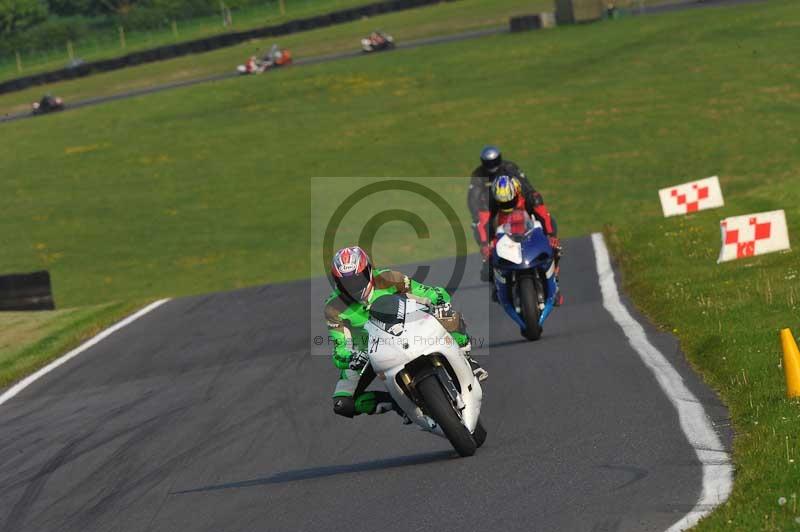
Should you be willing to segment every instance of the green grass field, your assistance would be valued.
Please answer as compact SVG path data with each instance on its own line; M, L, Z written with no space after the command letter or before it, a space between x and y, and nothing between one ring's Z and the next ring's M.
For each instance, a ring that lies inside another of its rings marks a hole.
M162 29L131 31L124 32L124 49L117 27L112 27L103 31L97 30L80 41L73 43L73 56L89 61L112 58L136 51L207 37L233 31L241 31L263 26L281 24L288 21L371 3L375 0L287 0L285 13L281 14L278 1L274 0L232 12L233 26L223 27L221 14L176 21L176 35L169 21L165 21ZM54 48L49 51L20 52L23 71L19 72L15 55L0 56L0 81L34 73L64 68L70 59L66 42L53 43Z
M634 300L654 321L675 332L689 358L730 407L735 430L736 485L730 501L700 525L699 530L792 530L799 515L793 495L800 491L800 403L785 399L777 330L788 325L800 333L798 262L796 251L716 265L721 217L784 207L792 236L800 231L800 154L795 116L800 96L800 71L796 66L800 5L791 0L776 0L771 3L691 11L442 45L277 72L266 76L234 79L2 126L8 133L0 149L0 210L2 218L0 271L50 269L60 307L91 307L113 301L126 303L301 278L319 270L308 263L313 176L338 177L344 188L352 186L351 176L467 176L483 143L495 142L524 167L552 206L564 237L605 230ZM662 219L657 188L708 175L720 175L726 207L677 219ZM408 234L406 246L384 246L376 260L382 263L431 258L450 250ZM465 209L462 192L446 186L443 193L456 208ZM40 359L56 351L41 349Z
M280 24L292 20L371 3L376 0L287 0L285 14L281 14L277 0L271 0L259 5L233 11L233 27L223 27L220 14L176 22L177 37L171 25L171 21L164 21L163 29L148 31L129 31L125 33L125 46L123 50L117 27L101 32L96 32L79 42L72 44L75 56L90 61L115 57L131 52L210 36L232 31L241 31L263 26ZM0 56L0 80L11 79L23 75L63 68L69 61L67 43L57 42L51 51L21 53L23 72L19 73L15 55ZM693 0L616 0L615 4L621 8L639 9L657 5L687 2ZM540 9L553 10L553 0L528 0L515 3L526 12ZM493 5L496 13L502 13L509 0L497 0ZM458 11L474 10L476 6L461 6ZM481 2L485 7L489 7L489 2ZM440 26L443 20L436 20Z

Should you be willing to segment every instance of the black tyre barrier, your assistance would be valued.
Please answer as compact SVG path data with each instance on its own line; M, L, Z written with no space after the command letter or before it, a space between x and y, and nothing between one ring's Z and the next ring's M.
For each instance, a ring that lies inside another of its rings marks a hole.
M116 58L84 63L79 66L22 77L0 82L0 94L18 91L32 87L124 68L131 66L173 58L194 53L200 53L234 45L256 38L276 37L298 32L321 28L377 15L447 2L452 2L457 0L388 0L307 18L290 21L284 24L225 34L202 39L135 52Z
M540 29L542 26L541 16L537 14L535 15L529 15L512 17L510 20L510 32L516 32L527 31Z
M48 271L38 271L33 273L21 274L13 274L0 276L0 311L54 310L55 308L52 292L50 276Z

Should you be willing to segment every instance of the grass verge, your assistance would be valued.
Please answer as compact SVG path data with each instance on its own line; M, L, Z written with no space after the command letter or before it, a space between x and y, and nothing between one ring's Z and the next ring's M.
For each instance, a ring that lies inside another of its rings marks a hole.
M131 303L112 303L53 311L37 312L0 312L0 391L14 382L42 367L59 355L68 351L133 311L138 305Z
M800 491L800 440L797 429L800 418L800 401L786 399L778 330L790 326L795 334L800 334L800 287L796 251L759 257L740 262L713 265L719 248L708 246L719 239L718 213L708 213L683 219L670 219L645 226L608 228L606 234L624 274L624 287L643 311L657 323L677 336L692 365L721 396L729 408L736 435L734 449L736 476L734 494L699 530L758 530L781 531L800 528L797 496ZM740 214L762 210L747 194L737 197L729 194L725 211ZM766 186L755 187L763 198L778 208L785 205L774 196L774 187ZM787 202L796 205L800 197L796 189L783 191ZM794 220L800 215L797 209L792 209Z

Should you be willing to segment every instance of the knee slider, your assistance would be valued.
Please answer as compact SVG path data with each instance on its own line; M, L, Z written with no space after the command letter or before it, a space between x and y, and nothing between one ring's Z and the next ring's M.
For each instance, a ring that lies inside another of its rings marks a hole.
M353 398L344 396L345 397L334 397L333 402L334 412L338 415L345 416L343 417L353 418L355 414L355 402Z

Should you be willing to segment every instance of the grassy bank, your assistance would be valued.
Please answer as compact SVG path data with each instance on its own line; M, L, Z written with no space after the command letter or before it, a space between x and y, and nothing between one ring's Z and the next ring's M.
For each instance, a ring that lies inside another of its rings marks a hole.
M43 366L57 354L66 352L99 332L136 308L137 304L131 302L122 304L115 303L43 312L5 312L0 315L0 390Z
M800 325L797 257L794 251L716 266L719 241L718 220L725 216L785 207L792 235L800 229L800 154L795 116L800 94L800 74L796 67L798 3L788 0L722 9L706 9L415 49L200 86L13 124L0 150L0 208L2 212L0 271L50 269L59 303L79 307L219 290L304 277L310 273L311 176L337 176L345 190L354 183L348 176L455 176L469 174L482 144L494 141L527 170L554 209L565 237L610 228L609 239L636 302L657 322L675 331L690 359L730 405L736 432L737 481L731 502L700 525L700 530L790 530L798 514L790 496L798 491L798 404L784 400L776 328ZM661 218L657 188L710 175L720 175L727 206L681 219ZM405 246L386 246L377 258L382 264L429 258L451 251L410 235ZM445 196L463 213L465 191L446 189Z
M124 31L124 42L121 37L117 26L111 25L104 29L94 29L73 44L74 56L85 61L92 61L117 57L136 51L209 37L233 31L242 31L264 26L281 24L289 21L371 3L375 0L291 0L286 3L285 13L281 13L278 1L273 1L236 10L232 14L233 26L223 26L221 14L216 14L178 21L173 29L171 20L164 20L162 29ZM19 50L23 71L19 72L15 54L0 56L0 80L12 79L20 76L64 68L70 61L66 42L53 42L53 48L48 51L33 51Z
M552 9L552 0L497 0L493 3L482 0L461 0L455 2L390 14L323 29L299 33L281 38L278 43L292 50L296 59L361 49L359 40L378 27L392 34L398 42L508 25L509 17L514 15ZM45 91L63 97L67 103L90 97L104 96L166 83L193 79L233 71L251 55L262 53L270 48L275 39L261 39L203 54L193 55L74 80L61 82L0 96L0 113L29 111L31 102L38 100Z

